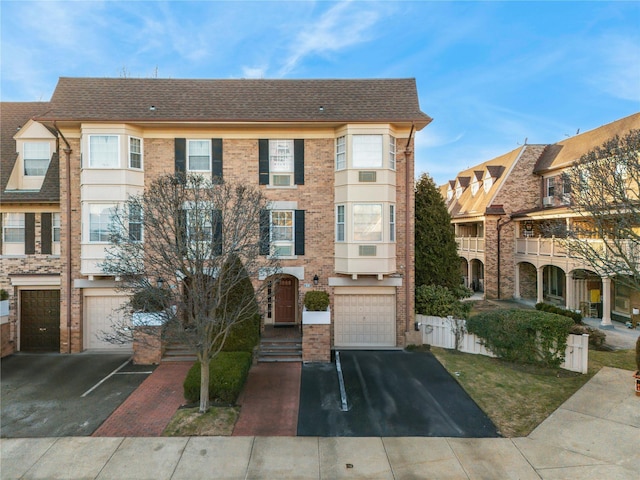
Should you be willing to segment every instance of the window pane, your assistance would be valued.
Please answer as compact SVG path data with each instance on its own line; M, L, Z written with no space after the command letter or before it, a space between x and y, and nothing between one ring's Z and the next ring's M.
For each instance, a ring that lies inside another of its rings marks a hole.
M395 170L396 166L396 141L395 137L391 136L389 138L389 168Z
M4 235L4 242L9 243L23 243L25 236L25 225L24 214L20 213L7 213L3 215L4 225L3 233Z
M93 168L116 168L119 166L118 147L118 137L112 135L108 136L92 135L89 138L89 152L90 156L89 161L89 166Z
M55 242L59 242L60 240L60 213L53 213L52 218L53 240Z
M131 205L129 212L129 223L128 227L129 239L131 241L138 242L142 241L142 214L141 209L139 205Z
M353 135L352 139L353 145L353 168L378 168L382 167L382 135Z
M346 136L342 136L337 139L336 144L336 170L341 170L346 168Z
M92 242L109 242L109 231L113 216L115 212L115 205L90 205L90 213L89 224L90 236L89 240Z
M46 175L50 160L50 146L48 142L29 142L24 144L24 174L28 176L42 176Z
M353 226L353 237L355 241L382 241L382 205L377 204L369 205L354 205Z
M189 140L188 147L189 152L188 165L188 170L193 171L211 171L210 156L210 150L211 142L208 140Z
M293 212L289 211L271 211L271 237L272 241L293 241Z
M293 172L294 168L294 140L269 140L269 147L270 169L271 172Z
M394 205L390 205L389 214L389 222L390 226L389 239L392 242L396 241L395 240L395 207Z
M336 213L336 241L341 242L345 240L345 223L344 205L338 205Z
M129 163L130 168L141 168L142 164L142 158L141 139L132 137L130 137L130 165Z

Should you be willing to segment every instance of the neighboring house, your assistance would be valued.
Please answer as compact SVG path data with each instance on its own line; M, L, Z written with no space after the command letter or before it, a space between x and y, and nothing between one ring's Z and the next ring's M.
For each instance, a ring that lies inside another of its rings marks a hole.
M519 298L531 301L556 303L571 309L580 310L587 316L601 318L603 327L610 325L612 317L627 321L633 308L640 307L640 300L627 286L616 285L615 278L601 278L585 260L569 256L563 246L563 232L570 230L573 222L585 220L570 208L571 197L569 189L562 179L562 173L584 154L616 135L622 136L632 129L640 129L640 112L554 144L542 147L527 145L503 156L459 173L457 179L441 187L441 192L447 201L456 233L463 274L469 281L484 288L486 298ZM503 169L497 178L487 176L490 167Z
M307 360L329 359L330 347L360 347L379 348L403 346L413 327L413 206L414 184L413 134L432 120L420 110L414 79L356 80L195 80L60 78L46 112L36 112L32 123L47 131L54 131L60 146L60 205L63 260L60 279L59 352L72 352L115 348L101 340L100 332L108 329L126 298L117 288L117 279L104 275L98 266L105 254L111 210L130 195L140 193L158 174L176 172L195 172L260 186L270 201L270 253L279 255L283 269L282 275L253 281L278 281L279 287L264 306L263 324L300 324L302 299L307 290L319 288L330 292L332 324L302 339ZM19 314L14 320L19 327L22 320Z
M9 315L3 316L0 327L1 337L1 355L5 356L17 350L48 351L61 349L60 340L60 279L61 265L58 145L58 138L52 130L30 119L45 113L50 108L47 102L3 102L0 111L1 136L0 159L0 288L9 292Z

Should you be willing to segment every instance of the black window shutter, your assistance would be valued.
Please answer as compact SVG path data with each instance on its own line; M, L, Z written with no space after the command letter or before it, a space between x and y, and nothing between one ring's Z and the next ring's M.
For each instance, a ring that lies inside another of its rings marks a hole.
M260 211L260 234L259 255L268 255L270 248L270 212L267 208Z
M294 139L294 183L297 185L304 185L304 139Z
M52 254L52 213L41 213L41 254Z
M186 173L186 138L175 138L174 142L175 148L175 173Z
M35 254L35 213L25 213L25 254Z
M221 138L215 138L211 140L212 144L212 177L213 183L221 183L223 175L223 143Z
M295 210L295 255L305 255L305 210Z
M221 210L215 208L212 212L212 233L213 237L212 240L213 244L212 248L214 255L221 255L223 247L222 228L222 217Z
M258 139L259 147L259 185L269 185L269 139Z

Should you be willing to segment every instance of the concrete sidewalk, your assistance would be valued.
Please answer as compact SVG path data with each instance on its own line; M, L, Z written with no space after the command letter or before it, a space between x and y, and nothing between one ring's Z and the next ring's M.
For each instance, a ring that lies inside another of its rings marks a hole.
M637 479L640 472L640 398L634 394L632 374L628 371L604 367L599 373L526 438L504 439L427 438L421 437L379 438L258 437L102 438L79 437L0 440L0 476L3 480L14 479L166 479L350 479L529 479Z

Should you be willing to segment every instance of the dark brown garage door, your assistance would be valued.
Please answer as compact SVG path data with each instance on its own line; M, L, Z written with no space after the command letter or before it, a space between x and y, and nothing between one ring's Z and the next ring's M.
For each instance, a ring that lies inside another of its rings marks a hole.
M22 290L20 297L20 350L38 352L59 351L60 347L60 290Z

